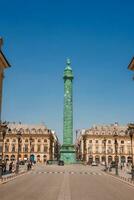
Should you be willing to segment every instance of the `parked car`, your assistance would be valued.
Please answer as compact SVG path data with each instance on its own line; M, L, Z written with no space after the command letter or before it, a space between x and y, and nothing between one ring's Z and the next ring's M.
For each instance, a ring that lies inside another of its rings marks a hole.
M63 160L59 160L58 163L58 165L63 166L64 165L64 161Z
M94 160L91 165L92 166L98 166L98 162L97 164Z
M58 164L58 161L56 160L47 160L46 164L48 165L57 164Z

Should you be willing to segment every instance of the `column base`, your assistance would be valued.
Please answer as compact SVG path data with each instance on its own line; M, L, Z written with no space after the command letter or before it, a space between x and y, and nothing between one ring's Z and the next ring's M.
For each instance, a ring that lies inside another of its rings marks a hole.
M60 151L60 160L63 160L65 164L72 164L76 163L76 154L74 145L67 145L63 144Z

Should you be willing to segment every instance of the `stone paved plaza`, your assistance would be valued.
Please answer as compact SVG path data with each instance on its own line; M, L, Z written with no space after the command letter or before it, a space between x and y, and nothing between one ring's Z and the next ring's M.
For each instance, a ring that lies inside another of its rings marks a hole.
M134 187L127 184L115 178L110 176L103 172L101 167L92 167L81 165L69 165L61 166L53 165L49 166L43 165L36 165L34 169L26 174L15 179L5 184L0 185L0 192L2 200L43 200L78 200L101 200L99 199L106 200L133 200Z

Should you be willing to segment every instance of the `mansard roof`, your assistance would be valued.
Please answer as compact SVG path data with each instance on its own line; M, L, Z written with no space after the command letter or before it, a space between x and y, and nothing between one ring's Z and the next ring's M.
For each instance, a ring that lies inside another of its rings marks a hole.
M126 135L127 125L122 126L124 125L115 124L111 124L109 125L95 125L88 129L86 129L84 133L88 134L89 135L114 135L115 133L115 132L119 135Z
M45 131L50 132L48 128L43 124L35 124L31 125L27 124L15 123L10 123L9 122L8 127L11 131L17 131L21 129L22 130L24 131L22 132L28 133L26 132L35 133L44 133Z

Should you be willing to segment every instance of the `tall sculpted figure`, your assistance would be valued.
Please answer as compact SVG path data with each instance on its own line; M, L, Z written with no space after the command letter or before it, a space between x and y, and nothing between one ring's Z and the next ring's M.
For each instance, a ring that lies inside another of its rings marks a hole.
M64 71L64 77L63 75L64 83L64 109L63 126L63 144L60 151L60 159L64 161L66 164L75 163L76 158L74 145L73 144L73 78L74 78L71 66L71 63L69 59L67 59L66 67Z

